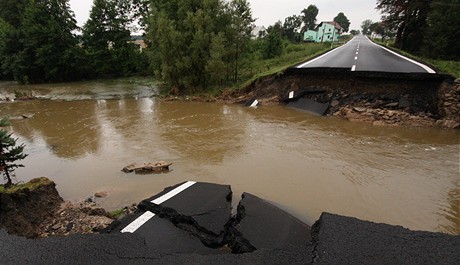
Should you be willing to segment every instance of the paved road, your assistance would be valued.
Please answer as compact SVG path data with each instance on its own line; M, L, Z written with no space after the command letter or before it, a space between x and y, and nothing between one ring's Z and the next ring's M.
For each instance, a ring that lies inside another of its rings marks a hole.
M360 35L355 37L346 44L323 55L297 66L297 68L348 68L352 71L367 71L405 73L436 73L435 71L427 66L398 54L386 48L372 42L365 36Z
M4 230L0 230L0 264L111 264L309 264L427 264L435 264L458 265L460 258L460 237L436 233L410 231L401 227L373 223L325 213L311 229L297 219L266 201L248 193L243 193L243 198L238 205L235 217L231 217L231 204L232 194L230 186L189 181L169 188L139 204L140 212L116 224L109 234L79 235L32 240L7 234Z

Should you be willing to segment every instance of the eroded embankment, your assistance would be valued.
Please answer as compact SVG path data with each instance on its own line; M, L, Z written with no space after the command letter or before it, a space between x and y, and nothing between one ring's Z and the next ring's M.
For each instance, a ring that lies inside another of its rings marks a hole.
M0 193L0 229L5 229L8 233L22 236L30 238L42 238L52 236L64 236L72 234L85 234L97 232L105 228L112 223L114 218L102 208L97 208L95 203L90 200L74 204L68 201L64 201L56 189L56 184L52 181L44 177L32 180L28 183L17 188L13 191L5 191ZM122 211L129 211L127 208Z
M242 103L250 99L257 98L261 105L266 105L287 102L291 99L287 98L291 90L302 97L314 100L315 102L329 104L325 115L333 115L343 117L351 121L361 121L373 123L374 125L439 127L454 128L460 128L460 79L455 81L452 76L440 74L415 74L393 73L363 72L352 72L348 69L305 69L289 68L285 72L261 78L255 81L248 86L231 94L223 95L224 99L238 103Z

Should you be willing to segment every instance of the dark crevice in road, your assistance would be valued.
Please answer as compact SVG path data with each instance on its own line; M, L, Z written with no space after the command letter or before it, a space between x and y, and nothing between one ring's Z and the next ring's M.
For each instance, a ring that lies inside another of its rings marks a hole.
M318 251L317 251L319 243L319 231L321 230L321 226L322 226L320 219L319 221L315 222L311 229L312 247L312 259L311 263L313 264L318 261L319 257Z
M257 249L246 239L245 239L239 231L234 227L238 223L236 219L229 214L229 219L226 224L225 224L221 233L217 234L200 225L194 218L195 217L211 214L212 211L205 213L194 214L189 216L179 213L174 209L155 204L147 200L145 200L138 205L138 208L142 211L150 211L162 218L169 220L173 225L182 230L199 239L205 247L216 249L222 248L228 246L233 254L239 254L252 252Z

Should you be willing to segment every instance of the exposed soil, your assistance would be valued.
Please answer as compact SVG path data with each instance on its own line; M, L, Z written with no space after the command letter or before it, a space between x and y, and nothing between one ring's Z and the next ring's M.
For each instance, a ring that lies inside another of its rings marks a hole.
M42 178L34 179L29 182L33 188L23 188L11 193L0 193L0 228L5 229L8 233L23 236L30 238L40 238L52 236L65 236L71 234L83 234L96 233L104 229L114 221L114 217L103 209L98 207L92 199L88 199L83 202L74 204L64 201L57 192L55 183L46 178ZM136 206L130 206L121 210L120 215L126 215L136 210Z
M256 80L245 88L236 91L224 90L219 97L208 96L204 97L189 97L181 98L173 96L165 98L165 100L183 100L213 102L223 102L244 104L250 100L257 99L262 106L284 104L289 101L288 96L291 91L295 92L296 98L303 97L311 99L319 103L326 103L330 105L325 115L332 116L338 116L354 122L367 122L379 126L402 126L460 128L460 79L454 80L452 76L440 74L408 74L364 72L351 72L347 69L299 69L291 68L282 73L264 77Z

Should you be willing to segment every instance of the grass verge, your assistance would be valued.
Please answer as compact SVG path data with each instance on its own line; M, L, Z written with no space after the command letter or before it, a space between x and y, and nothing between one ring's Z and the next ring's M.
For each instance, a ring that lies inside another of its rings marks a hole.
M52 181L47 178L43 177L39 178L37 178L30 181L30 182L18 184L13 184L10 188L6 189L4 185L0 185L0 193L12 194L22 190L27 189L31 191L34 190L39 187L52 183Z
M281 56L271 59L263 59L255 60L250 69L247 70L243 75L243 80L245 81L240 82L233 86L233 89L240 89L250 84L255 80L265 76L271 75L282 72L286 69L293 66L315 57L332 48L330 43L302 43L300 44L288 44L284 52Z

